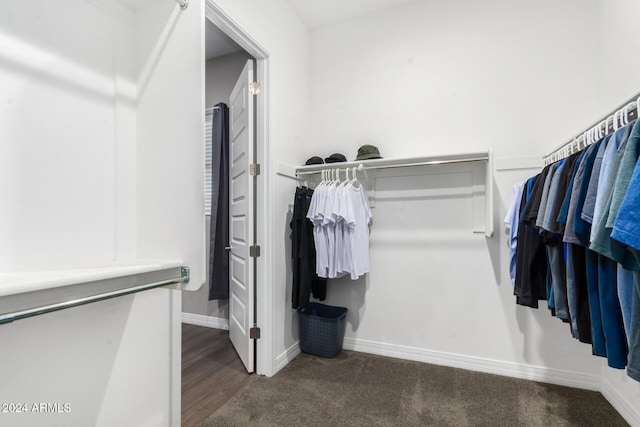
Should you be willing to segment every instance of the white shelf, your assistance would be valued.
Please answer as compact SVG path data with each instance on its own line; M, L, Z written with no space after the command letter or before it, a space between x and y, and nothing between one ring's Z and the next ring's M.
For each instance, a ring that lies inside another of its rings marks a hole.
M129 261L115 262L103 265L62 270L58 270L0 273L0 297L39 291L92 282L148 273L181 267L184 263L179 260L133 260Z
M302 166L292 167L279 163L277 173L280 175L298 179L307 175L316 173L324 169L342 169L356 167L365 171L380 169L405 168L427 168L442 165L450 165L481 162L485 164L484 173L474 173L473 182L473 233L482 233L489 237L493 236L494 231L493 192L493 158L492 149L485 151L402 158L388 158Z
M299 166L295 168L296 174L319 171L323 169L334 168L342 168L356 167L362 165L364 170L387 168L429 166L447 164L473 162L488 162L491 156L491 150L486 151L428 156L401 158L391 158L364 160L325 164Z

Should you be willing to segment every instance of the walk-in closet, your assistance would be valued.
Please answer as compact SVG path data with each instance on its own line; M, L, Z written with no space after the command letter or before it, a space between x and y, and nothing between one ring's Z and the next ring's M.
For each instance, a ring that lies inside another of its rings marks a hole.
M637 373L637 283L635 199L622 189L634 188L637 152L625 156L620 147L635 147L640 88L639 2L631 0L453 1L409 0L314 2L303 0L25 0L7 3L0 9L0 338L0 425L39 426L317 425L316 420L338 425L496 425L640 425L640 384ZM319 357L307 344L309 307L337 306L338 353ZM610 172L618 155L625 172L620 180ZM226 134L228 147L214 142Z

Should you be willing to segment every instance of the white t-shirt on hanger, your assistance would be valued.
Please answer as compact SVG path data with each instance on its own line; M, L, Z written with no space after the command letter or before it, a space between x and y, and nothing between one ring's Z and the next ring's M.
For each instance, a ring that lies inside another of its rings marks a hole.
M353 268L351 272L351 276L353 280L369 272L370 268L369 253L369 227L372 217L372 215L368 201L368 197L362 185L354 186L349 187L346 194L352 205L355 222L353 229L350 234L350 249Z
M348 202L345 195L348 190L348 183L343 183L336 188L331 211L330 216L335 224L334 235L335 239L334 252L334 269L330 272L333 278L341 277L351 273L352 268L351 257L350 253L346 249L350 235L350 230L355 224L355 220L352 207Z
M324 217L324 213L322 209L324 205L324 201L326 197L327 185L319 185L314 191L307 215L307 217L314 225L313 234L316 252L316 274L320 277L327 277L328 263L328 245L326 235L323 229L322 224Z
M327 243L327 266L326 275L321 277L331 278L335 278L335 229L336 225L335 221L336 219L332 214L332 210L336 194L337 183L334 182L327 186L326 194L322 208L323 216L323 220L321 224Z

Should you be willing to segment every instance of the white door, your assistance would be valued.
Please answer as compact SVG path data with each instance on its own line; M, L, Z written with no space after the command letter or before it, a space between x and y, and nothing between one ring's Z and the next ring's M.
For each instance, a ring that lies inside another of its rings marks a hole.
M253 108L253 100L250 91L250 84L253 80L253 62L248 60L230 96L229 134L230 138L230 204L230 240L229 263L230 317L229 321L230 339L249 373L254 371L254 340L250 338L250 329L254 324L254 259L250 258L250 247L254 241L254 219L253 214L254 192L253 180L249 173L249 165L253 160L254 151Z

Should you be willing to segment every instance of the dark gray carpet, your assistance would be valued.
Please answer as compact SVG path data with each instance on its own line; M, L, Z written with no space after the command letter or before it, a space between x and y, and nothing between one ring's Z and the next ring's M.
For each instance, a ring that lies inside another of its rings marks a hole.
M343 351L336 359L324 359L303 353L272 378L259 378L209 417L202 425L207 427L236 426L492 426L628 426L624 420L599 393L523 380L371 355L357 352Z

